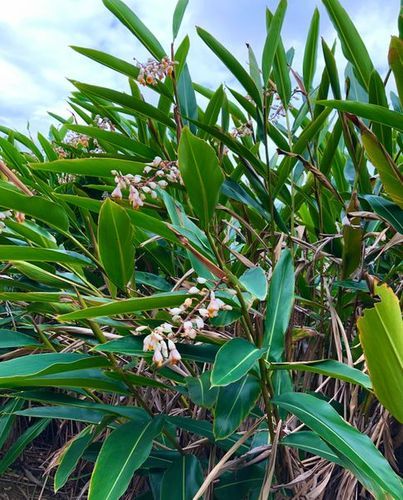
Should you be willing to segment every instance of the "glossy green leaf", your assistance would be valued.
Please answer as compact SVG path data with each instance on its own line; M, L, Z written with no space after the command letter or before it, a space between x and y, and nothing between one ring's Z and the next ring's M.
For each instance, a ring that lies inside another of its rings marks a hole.
M26 334L16 331L0 329L0 349L9 348L19 347L38 346L43 345L37 339Z
M258 266L253 268L248 269L239 279L240 283L244 286L246 290L252 294L260 300L264 300L267 294L268 286L267 278L262 268Z
M73 84L81 91L86 94L108 100L121 106L125 113L144 116L144 117L153 119L175 130L175 123L164 113L154 106L141 99L134 97L130 95L103 87L85 84L77 81L72 81Z
M3 187L0 187L0 206L9 209L18 211L42 221L55 228L66 231L69 226L68 218L63 208L41 196L31 196L24 195L12 189L7 189Z
M396 204L392 203L388 200L380 196L370 195L366 195L365 200L369 203L371 207L374 212L387 221L395 228L395 230L401 234L403 234L403 212Z
M367 489L373 493L375 497L381 498L389 494L397 500L400 496L402 486L399 478L382 455L376 448L368 436L362 434L343 419L330 404L309 394L297 393L285 393L271 401L281 408L289 411L320 436L341 458Z
M154 150L138 141L133 138L128 137L115 131L107 131L99 128L73 124L68 126L69 129L107 143L114 146L120 150L125 150L131 152L148 161L152 161L156 154ZM109 162L117 162L116 167L111 168L114 170L118 170L124 174L130 173L135 174L142 174L144 169L144 164L138 164L138 169L134 163L135 162L118 160L107 158L109 159L95 159L98 160L103 160L103 165ZM86 175L101 175L94 173L94 169ZM67 166L74 168L74 163L70 166L71 159ZM110 176L111 169L105 176ZM102 163L98 161L98 168ZM91 165L95 166L94 161Z
M380 301L375 303L373 308L364 310L363 314L357 321L361 345L362 345L371 380L376 395L381 402L399 422L403 423L403 387L401 383L401 374L403 370L403 325L398 298L386 284L380 285L375 281L373 291L375 296L379 297Z
M99 256L102 264L108 276L115 285L124 290L134 275L134 255L135 253L133 244L134 234L134 230L129 217L124 209L109 199L107 199L103 204L99 214L98 233Z
M198 459L195 455L183 455L174 460L164 474L161 487L161 500L192 500L203 482L203 475L201 465Z
M211 376L211 372L207 371L201 375L196 377L187 377L186 382L188 389L190 398L193 402L199 406L206 408L212 408L216 401L218 394L218 387L212 387L210 380Z
M157 39L128 6L120 0L103 0L104 5L129 29L157 60L161 60L166 54L163 48Z
M234 55L229 51L209 33L200 27L196 28L198 34L202 39L217 56L227 67L233 74L248 93L258 105L261 104L261 100L259 92L253 80Z
M291 252L288 250L284 250L275 268L271 279L267 301L266 316L265 320L263 346L267 349L266 359L273 361L282 361L285 345L284 336L288 327L294 300L294 273Z
M381 77L375 69L371 74L369 86L369 103L377 105L382 106L386 109L388 108L388 103L385 89L383 81ZM385 148L389 154L392 154L392 130L387 126L378 124L374 122L372 125L372 130L378 139Z
M86 158L82 159L56 160L57 161L46 163L38 163L30 164L30 167L35 170L63 173L68 173L78 175L83 175L97 177L113 177L112 170L120 171L123 175L130 174L134 175L143 173L145 165L144 163L135 162L111 158Z
M344 467L345 465L340 457L334 452L330 446L315 433L311 431L299 431L285 436L280 442L280 444L305 451L309 453L320 457Z
M267 86L274 61L277 48L280 40L281 31L287 7L287 0L280 0L277 8L270 23L266 39L263 50L262 59L262 69L264 85Z
M177 36L187 7L189 0L178 0L175 9L173 16L173 27L172 25L173 39L175 40Z
M123 300L113 301L100 306L90 307L60 316L60 321L69 321L83 319L87 319L105 316L113 316L126 313L132 313L138 311L146 311L161 308L175 307L182 304L187 297L187 294L183 292L175 292L171 293L166 293L158 294L148 297L141 297Z
M316 101L320 104L344 112L353 114L363 118L365 118L374 122L394 128L400 131L403 131L403 118L402 114L379 105L364 103L353 101L347 101L329 100L327 101Z
M361 227L350 224L345 224L343 227L343 235L342 278L345 279L351 276L357 269L360 265L362 258L362 239L364 235Z
M318 9L316 8L313 15L309 29L306 43L305 48L303 63L303 79L305 88L308 93L311 88L315 73L317 60L318 39L319 35L319 25L320 17Z
M258 380L250 374L236 382L224 387L220 387L216 405L213 430L215 438L219 440L226 438L236 431L236 430L249 414L260 394L260 385Z
M36 422L25 430L9 448L4 456L0 461L0 475L4 474L10 465L12 465L30 443L43 432L48 425L51 420L43 419Z
M319 374L339 379L351 383L360 385L368 390L372 389L371 381L368 375L357 369L349 366L346 364L333 360L317 360L319 361L303 362L273 363L270 364L270 369L279 370L290 370L305 371Z
M386 192L399 207L403 209L403 176L399 169L385 149L372 132L361 123L359 123L361 131L361 138L366 153L372 164L376 167L382 182L384 188Z
M322 0L325 7L340 39L344 56L350 61L361 84L364 88L368 89L370 77L373 67L372 63L365 45L349 16L338 0Z
M133 473L142 465L149 455L153 444L153 440L161 431L162 421L158 418L153 418L146 425L142 426L138 422L134 421L119 426L116 430L112 432L104 442L96 462L90 482L88 500L118 500L125 492L133 476Z
M55 493L64 486L70 476L76 467L78 462L87 448L90 444L93 438L92 430L91 427L86 427L67 444L59 460L59 464L54 479L54 487Z
M13 427L16 417L15 412L19 410L23 407L24 403L23 399L12 399L5 404L1 409L0 414L0 449L2 449L4 444L7 440Z
M248 341L240 338L235 338L225 343L219 350L216 357L211 375L211 382L212 386L226 386L237 381L246 375L256 362L264 353L264 349L258 349Z
M74 353L48 353L44 354L33 354L26 358L22 357L4 361L0 365L0 386L12 383L16 385L18 384L23 385L28 378L37 378L40 376L44 376L78 370L97 367L105 367L109 365L109 360L100 356L92 356L84 354Z
M30 247L10 245L0 245L0 261L14 261L43 262L54 262L62 264L79 265L87 265L91 264L91 260L88 258L77 253L63 250Z
M186 128L182 132L178 153L179 167L190 201L203 227L207 227L213 215L215 207L218 201L219 192L224 179L224 177L219 165L217 157L213 148L206 142L196 137Z
M392 36L388 56L389 64L394 76L399 97L401 103L403 106L403 40L395 36Z

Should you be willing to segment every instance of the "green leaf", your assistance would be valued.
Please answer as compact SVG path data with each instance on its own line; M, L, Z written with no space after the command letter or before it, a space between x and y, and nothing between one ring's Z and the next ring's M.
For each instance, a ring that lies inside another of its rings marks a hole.
M330 446L316 434L310 431L298 431L300 432L295 432L284 437L280 442L280 444L302 450L325 459L329 461L345 467L346 466L342 459L334 452Z
M173 16L173 23L172 28L173 36L173 40L175 40L177 36L187 7L189 0L178 0L175 9Z
M134 230L129 217L124 209L109 199L106 199L103 204L99 215L98 232L99 258L108 276L115 285L124 290L134 275L134 261L135 253L133 244L134 234Z
M103 87L85 84L80 82L72 81L73 84L81 91L86 94L108 100L114 103L121 105L124 113L133 114L137 116L138 114L155 120L173 129L176 128L174 121L170 119L168 115L157 108L148 103L143 100L124 93Z
M207 227L214 213L215 207L217 203L221 186L224 180L224 176L219 165L215 151L208 143L191 134L188 128L185 127L182 132L178 153L179 168L193 208L199 219L203 227Z
M111 55L95 49L81 47L75 46L71 46L72 49L81 54L109 68L119 72L129 77L133 78L137 78L139 72L139 68L134 65L127 62L121 59Z
M42 433L49 424L50 420L44 419L45 420L40 420L35 423L23 432L13 444L8 448L7 452L4 456L0 461L0 475L3 475L10 465L12 465L14 462L21 454L28 445L37 437Z
M50 375L89 368L109 366L109 360L100 356L92 356L76 353L47 353L43 354L32 354L29 356L12 359L0 363L0 386L11 384L23 385L27 379Z
M183 118L183 123L188 126L192 132L196 133L196 128L194 124L190 122L187 118L194 120L198 118L198 113L195 92L193 88L191 78L187 64L185 64L179 77L177 88L179 97L180 111Z
M399 97L401 103L403 106L403 40L395 36L392 36L388 55L389 64L394 76ZM401 18L403 17L401 14Z
M280 0L280 1L271 21L269 26L267 35L263 50L262 59L262 69L264 85L267 87L275 57L276 52L280 39L281 31L287 7L287 0Z
M120 0L103 0L104 5L129 29L157 60L161 60L166 54L163 48L157 39L128 6Z
M324 375L330 377L336 378L351 383L360 385L368 390L372 390L371 380L366 374L357 369L340 362L333 360L317 360L319 361L301 362L275 363L270 363L270 369L279 370L288 370L305 371Z
M365 195L364 198L370 205L372 209L378 215L387 221L393 226L395 230L401 234L403 234L403 211L395 204L384 198L380 196L370 195Z
M186 383L188 388L189 394L190 399L197 405L206 408L212 408L216 401L218 394L218 387L212 387L210 382L211 372L207 371L200 376L194 377L186 377Z
M319 12L316 7L311 21L305 48L303 63L303 79L305 88L308 93L311 88L313 79L315 74L317 58L318 43L319 31L319 23L320 17Z
M30 164L30 169L43 171L65 173L97 177L113 177L112 171L116 170L120 172L124 175L129 174L142 174L145 166L145 163L133 162L128 160L124 160L109 158L81 158L79 159L57 160L53 162L45 163L34 163Z
M152 161L157 154L156 151L136 140L128 137L115 131L108 131L95 127L71 124L65 126L69 129L110 144L121 150L123 149L132 152L148 161ZM135 170L134 162L109 159L100 159L102 160L113 161L117 161L119 162L117 166L112 168L106 176L110 176L111 170L118 170L123 173L127 168ZM143 174L144 164L138 164L138 172L128 171L124 173L136 173Z
M21 194L13 189L9 189L4 187L0 187L0 206L9 209L18 211L42 221L54 228L67 231L69 226L68 218L65 211L53 201L49 201L42 196L29 196Z
M268 284L266 276L262 268L258 266L253 268L248 269L239 279L240 283L244 286L246 290L260 300L264 300L267 294Z
M381 77L378 72L374 70L371 75L369 87L369 103L381 106L388 110L388 103L385 90L384 84ZM389 154L393 154L392 147L392 131L389 127L376 123L372 123L372 130L379 140L383 145Z
M285 345L284 336L288 326L292 310L294 299L294 272L291 252L288 250L284 250L281 255L280 259L276 265L271 279L267 301L266 315L264 333L263 345L267 350L266 359L273 361L282 361Z
M133 476L133 474L145 461L148 457L151 451L153 443L153 439L161 432L162 422L161 418L153 418L146 425L142 426L138 422L134 421L124 424L111 433L105 441L98 456L90 482L88 500L118 500L125 492Z
M0 418L0 449L2 449L5 443L8 438L11 431L16 418L15 412L19 410L23 407L24 403L23 399L12 399L1 409Z
M213 368L211 375L211 382L212 386L227 386L232 383L237 381L246 375L256 362L264 353L264 349L258 349L253 345L247 341L241 338L236 338L227 342L221 347L217 353Z
M383 146L376 137L362 122L356 121L360 129L362 142L366 153L371 162L376 168L378 172L385 190L392 200L398 204L400 208L403 208L403 176L396 164Z
M63 315L58 318L62 321L70 321L84 319L88 319L105 316L112 316L139 311L147 311L160 308L175 307L182 304L189 294L182 292L172 292L157 294L147 297L141 297L123 300L115 301L99 306L91 307Z
M192 500L203 482L203 475L200 463L196 456L187 454L189 455L183 455L174 460L164 474L161 487L161 500Z
M259 491L262 485L264 479L265 473L264 469L258 465L248 465L247 467L239 469L229 474L224 474L219 477L219 482L214 485L214 495L219 500L227 500L252 498L256 498L252 490Z
M317 101L317 103L344 112L353 114L363 118L365 118L374 122L394 128L400 131L403 131L403 117L402 113L396 112L379 105L365 103L354 101L326 100L328 101Z
M43 262L54 262L62 264L79 265L87 265L91 264L90 259L75 252L61 250L9 245L0 245L0 261L14 261Z
M362 259L362 239L364 235L361 227L350 224L345 224L342 231L343 237L342 274L342 278L345 279L351 276L356 271L360 264Z
M93 439L93 436L91 427L86 427L77 435L68 444L65 448L59 460L59 465L55 474L54 483L54 487L55 493L64 486L70 476L76 467L79 460Z
M358 319L357 324L359 335L375 394L380 401L400 423L403 423L403 387L401 383L401 374L403 370L403 326L398 298L386 284L379 285L375 280L373 294L379 297L380 301L375 303L374 308L364 310L363 315Z
M373 67L372 63L365 45L349 16L338 0L322 0L340 39L344 56L350 61L353 66L358 79L363 87L368 90L370 77Z
M32 337L23 333L16 331L0 329L0 349L17 347L21 347L38 346L43 345L39 341Z
M217 56L227 67L233 74L259 107L261 104L261 100L259 92L253 80L235 57L217 40L213 36L203 29L199 27L196 28L198 34L202 39Z
M330 83L332 89L333 95L337 100L341 100L342 98L338 73L336 62L334 54L322 38L322 48L327 72Z
M236 430L249 414L260 394L260 385L258 380L250 375L246 375L243 379L224 387L220 387L216 405L215 415L213 428L215 439L221 440L231 435Z
M385 498L387 493L391 494L396 500L400 498L402 485L400 480L386 460L376 448L368 436L362 434L344 420L330 404L309 394L297 393L286 393L273 399L272 403L284 409L289 411L326 441L365 487L377 498Z

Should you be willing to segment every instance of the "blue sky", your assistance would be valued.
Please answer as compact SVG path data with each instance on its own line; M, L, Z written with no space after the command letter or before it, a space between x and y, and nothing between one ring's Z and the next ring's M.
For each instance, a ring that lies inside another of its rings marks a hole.
M116 21L100 0L15 0L8 2L1 0L0 39L0 124L21 130L26 129L29 120L31 129L46 132L51 119L47 114L47 110L68 116L66 98L72 87L66 78L112 87L125 91L128 87L124 78L72 51L68 45L77 45L102 50L132 62L134 57L139 60L146 60L148 55L135 38ZM231 83L231 77L223 66L196 35L194 27L199 25L208 30L233 52L241 62L246 62L245 42L250 43L259 55L264 42L265 34L264 10L266 5L273 10L278 0L190 0L178 40L188 32L191 38L190 69L194 80L214 88L221 82ZM400 0L341 0L357 27L364 40L376 67L384 74L387 66L387 49L391 35L396 33ZM287 49L292 45L296 51L295 67L300 69L306 35L313 10L317 5L321 15L321 35L331 44L336 36L320 0L290 0L282 35ZM128 4L156 35L168 50L170 42L172 13L177 0L125 0ZM338 50L339 67L343 66L342 51ZM320 61L318 71L323 66Z

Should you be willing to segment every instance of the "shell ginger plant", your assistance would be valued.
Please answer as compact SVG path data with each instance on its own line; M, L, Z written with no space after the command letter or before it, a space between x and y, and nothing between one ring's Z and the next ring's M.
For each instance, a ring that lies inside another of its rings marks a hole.
M234 87L207 88L192 81L187 63L189 37L176 41L188 0L179 0L174 12L172 47L164 47L122 0L102 0L106 7L147 49L152 59L134 64L97 50L73 46L75 51L129 78L126 92L74 81L75 90L69 98L73 118L56 117L48 135L28 136L0 126L0 238L1 362L0 475L18 470L16 459L28 446L47 452L35 479L64 499L88 496L89 500L148 499L402 498L402 487L398 472L402 449L403 393L402 324L398 297L401 291L403 181L401 165L403 121L403 32L391 38L388 73L382 76L375 69L361 37L338 0L322 0L336 30L347 65L345 81L341 81L334 48L319 39L319 12L315 10L307 37L301 74L295 69L293 49L284 46L280 33L288 2L280 0L275 12L266 11L267 38L260 63L251 46L247 47L248 64L246 68L213 35L198 27L196 33L233 76ZM323 56L324 70L316 74L316 61Z

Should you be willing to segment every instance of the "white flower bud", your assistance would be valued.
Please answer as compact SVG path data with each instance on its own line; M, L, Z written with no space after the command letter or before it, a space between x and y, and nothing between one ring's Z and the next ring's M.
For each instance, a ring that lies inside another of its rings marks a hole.
M207 309L205 308L201 308L197 311L199 312L200 316L205 318L209 316L209 313Z
M197 294L199 293L199 289L197 287L194 286L192 287L188 290L189 295L190 294Z
M163 364L163 357L160 351L158 350L157 349L154 353L153 357L152 359L156 366L159 367Z
M208 280L202 277L197 277L197 280L196 281L200 284L205 284L207 281Z
M160 180L159 179L158 184L161 188L165 188L169 185L168 184L165 180Z
M169 313L174 316L176 315L180 315L183 311L182 308L178 307L173 308L169 309Z
M169 362L172 364L176 364L181 360L181 356L177 349L174 349L170 351L169 358Z
M151 165L155 167L158 167L161 162L162 162L162 157L161 159L158 155L157 157L155 157Z

